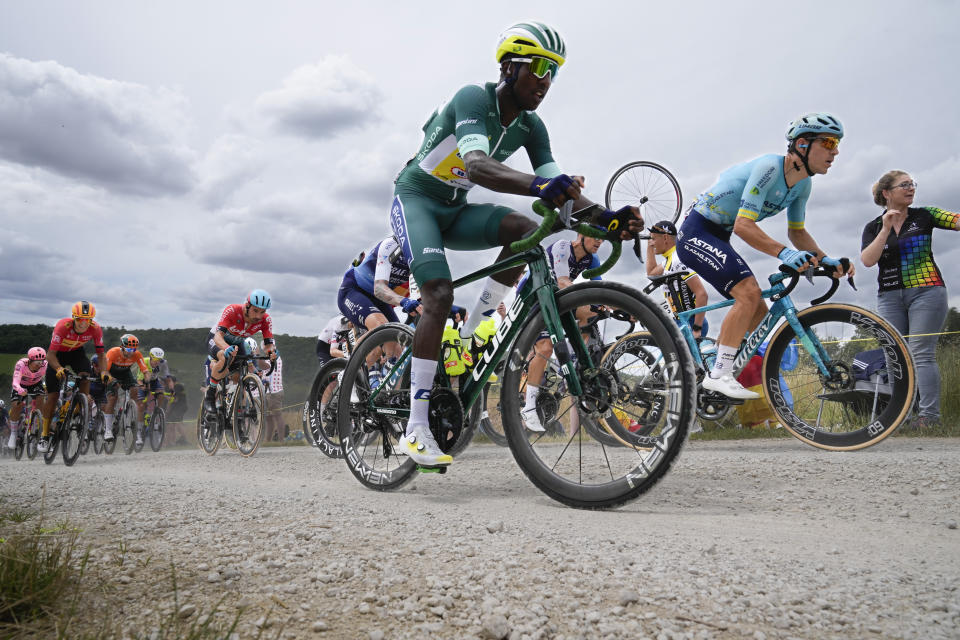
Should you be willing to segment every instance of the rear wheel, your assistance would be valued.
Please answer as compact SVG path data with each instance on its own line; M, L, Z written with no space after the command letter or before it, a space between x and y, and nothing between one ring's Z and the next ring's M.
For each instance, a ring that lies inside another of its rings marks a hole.
M337 421L337 415L339 403L339 379L346 367L347 359L337 358L328 361L320 368L314 378L305 406L304 432L307 439L325 455L331 458L343 458Z
M500 377L495 380L491 380L484 388L482 397L477 400L471 409L471 420L483 435L496 445L503 447L507 447L507 441L503 429L500 407L501 397L501 390Z
M912 358L905 340L895 328L874 312L853 305L829 303L808 308L796 313L806 335L798 337L786 322L774 334L765 353L762 367L764 392L782 425L799 439L815 447L831 450L855 450L873 445L890 435L909 416L915 395L916 375ZM870 380L858 380L855 374L857 363L866 359L872 351L883 364ZM829 375L823 375L804 343L808 338L815 347L828 368Z
M659 307L637 290L616 282L577 284L557 294L557 304L567 332L578 331L574 312L577 308L600 305L606 317L596 324L600 344L606 344L621 339L636 327L649 334L648 345L664 363L661 375L644 383L643 388L661 399L663 407L648 437L639 437L622 428L614 429L602 416L611 409L625 411L628 401L614 376L602 367L590 367L588 354L578 354L576 369L584 395L572 398L564 388L560 403L577 403L581 418L578 426L561 437L530 433L524 427L520 414L522 403L518 394L508 393L502 397L504 427L509 446L519 466L535 485L550 497L570 506L593 509L614 507L634 499L652 487L668 470L681 449L687 433L695 418L696 378L691 356L674 322ZM525 362L545 325L542 315L536 314L527 319L510 354L503 378L503 388L519 388ZM613 446L590 436L584 417L592 420L611 435L618 434L626 441ZM626 368L620 372L623 377L643 378L643 369Z
M49 429L49 446L48 451L44 453L43 457L45 464L52 464L59 450L61 430L62 425L59 418L60 412L60 408L58 407Z
M245 457L252 456L258 448L263 435L264 407L265 392L261 380L258 376L247 373L241 380L235 392L233 407L233 426L234 440L240 454Z
M161 407L156 407L151 415L149 423L149 440L152 451L159 452L162 446L166 424L165 412Z

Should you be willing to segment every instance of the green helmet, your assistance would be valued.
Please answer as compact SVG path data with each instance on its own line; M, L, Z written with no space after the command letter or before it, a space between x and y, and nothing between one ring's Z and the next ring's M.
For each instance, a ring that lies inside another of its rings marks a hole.
M498 63L509 57L517 57L540 56L555 61L559 67L565 63L566 49L564 41L556 30L543 23L535 21L525 21L513 25L504 30L500 35L496 52L496 59Z

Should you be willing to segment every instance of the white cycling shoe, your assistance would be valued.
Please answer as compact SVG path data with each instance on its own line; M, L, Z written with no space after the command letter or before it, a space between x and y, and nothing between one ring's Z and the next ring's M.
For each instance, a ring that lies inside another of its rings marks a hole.
M11 430L9 438L7 445L7 448L11 449L15 448L16 444L17 430Z
M709 374L703 378L702 389L713 391L721 394L729 398L746 400L751 399L757 399L762 396L745 388L728 372L719 378L714 378Z
M105 428L104 435L104 440L106 441L110 441L114 440L114 435L111 428Z
M540 433L545 432L545 429L541 422L537 413L536 406L532 408L523 408L521 411L521 417L526 428L531 431Z
M435 440L428 426L424 425L415 425L410 431L400 439L398 448L400 453L406 454L419 465L430 467L446 466L451 464L453 460L452 456L443 452Z

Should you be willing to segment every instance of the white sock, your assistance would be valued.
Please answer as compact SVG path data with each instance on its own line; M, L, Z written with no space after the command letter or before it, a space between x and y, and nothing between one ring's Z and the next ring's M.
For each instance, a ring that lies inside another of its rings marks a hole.
M411 399L410 416L406 429L407 434L411 433L413 425L428 425L428 417L429 401L437 366L437 361L411 357L411 383L410 387Z
M710 376L715 379L719 378L728 373L732 375L733 371L733 363L738 349L735 347L718 344L716 361Z
M526 389L525 403L524 410L536 408L536 400L539 390L539 386L527 384Z
M478 300L473 308L469 311L467 321L460 327L460 334L462 339L470 338L480 323L492 315L499 304L511 290L511 286L502 284L488 277Z
M112 430L112 426L114 418L114 414L104 414L105 426L106 430Z

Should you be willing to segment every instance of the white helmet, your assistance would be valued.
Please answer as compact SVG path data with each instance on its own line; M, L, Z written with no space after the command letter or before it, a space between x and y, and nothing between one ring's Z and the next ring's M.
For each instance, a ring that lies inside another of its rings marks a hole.
M245 351L248 355L252 355L256 353L258 348L257 341L252 337L248 337L244 339L244 347Z
M155 347L150 349L150 356L153 358L164 359L165 355L164 351L160 347Z

